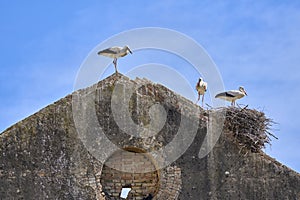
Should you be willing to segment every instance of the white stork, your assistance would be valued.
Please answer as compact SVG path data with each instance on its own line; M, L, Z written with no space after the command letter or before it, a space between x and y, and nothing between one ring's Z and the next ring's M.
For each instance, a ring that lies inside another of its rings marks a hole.
M200 99L201 94L202 96L202 106L203 108L204 99L204 95L207 90L207 83L202 80L202 78L199 78L199 80L196 86L196 89L198 93L198 101L197 99L196 104Z
M215 98L218 98L223 99L229 101L230 101L232 106L235 106L235 102L236 100L241 98L245 96L246 95L247 95L246 91L245 90L241 85L239 88L239 90L232 90L220 93L215 96Z
M116 74L118 73L117 66L117 60L119 57L123 57L127 55L129 53L133 54L132 53L128 46L123 46L125 47L113 47L102 50L98 52L98 55L106 56L107 57L114 58L113 63L115 68Z

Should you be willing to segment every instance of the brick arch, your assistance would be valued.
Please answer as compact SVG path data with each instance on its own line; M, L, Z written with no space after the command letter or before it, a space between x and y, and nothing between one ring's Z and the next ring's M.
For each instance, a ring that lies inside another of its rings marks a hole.
M137 148L133 147L129 147L122 150L117 151L110 156L104 164L103 166L100 180L104 193L112 199L119 199L120 193L123 187L131 187L132 189L129 195L128 199L137 200L141 200L146 197L150 194L154 196L159 192L160 184L159 172L150 156L146 154L144 150ZM146 172L140 173L143 169ZM116 170L118 169L124 169L122 170Z

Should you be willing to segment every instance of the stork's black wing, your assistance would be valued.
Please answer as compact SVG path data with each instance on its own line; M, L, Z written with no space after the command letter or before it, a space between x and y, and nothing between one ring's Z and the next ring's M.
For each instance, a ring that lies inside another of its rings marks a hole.
M223 92L218 94L214 97L216 98L221 97L236 97L234 95L228 92Z
M100 51L99 50L98 55L102 55L100 54L105 53L108 54L106 53L111 54L116 54L116 52L110 49L105 49Z

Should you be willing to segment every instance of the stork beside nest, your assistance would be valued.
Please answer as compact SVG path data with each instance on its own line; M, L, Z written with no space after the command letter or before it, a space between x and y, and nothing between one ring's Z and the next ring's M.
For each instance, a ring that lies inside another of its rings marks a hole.
M225 99L223 100L229 101L231 102L231 106L235 107L235 102L236 100L244 97L245 96L247 96L247 94L244 88L245 87L240 86L239 89L240 90L231 90L217 94L215 97L216 98Z

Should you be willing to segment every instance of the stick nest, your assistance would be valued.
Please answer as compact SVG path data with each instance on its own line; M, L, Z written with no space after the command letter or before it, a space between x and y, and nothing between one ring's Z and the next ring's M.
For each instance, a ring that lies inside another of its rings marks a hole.
M253 109L247 109L247 106L243 108L229 107L220 109L225 109L226 116L223 129L225 134L232 136L234 139L240 146L245 147L253 152L257 152L264 148L266 144L271 144L271 137L278 139L277 137L270 132L271 127L274 122L270 119L266 117L264 113Z

